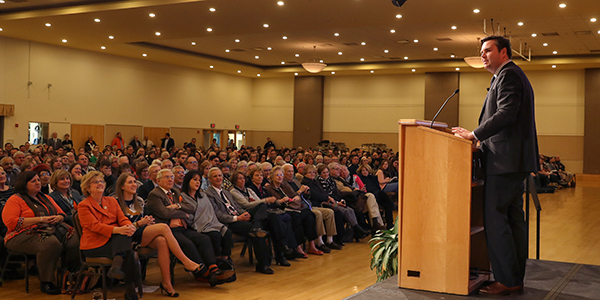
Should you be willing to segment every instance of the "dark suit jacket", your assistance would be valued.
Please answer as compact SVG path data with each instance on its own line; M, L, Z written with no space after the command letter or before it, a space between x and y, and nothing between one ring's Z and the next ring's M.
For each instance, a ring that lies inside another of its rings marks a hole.
M474 131L475 136L481 141L484 158L485 168L488 175L493 175L522 172L537 172L539 168L537 136L534 109L534 93L529 81L523 71L512 61L503 66L490 88L486 97L479 120L479 125Z
M61 140L57 138L56 141L52 138L49 138L48 142L47 143L48 146L52 146L54 150L58 149L58 148L62 147L62 142Z
M213 205L216 214L219 221L224 224L229 224L234 222L234 216L230 215L228 210L223 199L221 197L219 193L211 185L207 188L205 192ZM234 199L233 195L227 190L223 189L223 193L233 207L237 210L240 215L246 212Z
M156 186L152 180L148 179L143 185L138 188L137 194L143 199L147 199L149 194Z
M173 196L173 203L178 203L183 207L180 209L169 209L165 207L171 204L171 203L165 192L159 187L157 187L151 191L146 202L146 207L148 211L155 219L157 223L164 223L169 224L171 219L185 219L191 222L194 216L193 213L186 218L186 211L194 211L195 209L191 204L183 201L179 192L175 189L171 189Z
M169 151L170 151L172 147L174 147L175 144L173 139L171 138L169 138L166 144L166 150ZM164 139L161 139L161 143L160 147L162 148L165 144L165 142L166 138L162 138Z

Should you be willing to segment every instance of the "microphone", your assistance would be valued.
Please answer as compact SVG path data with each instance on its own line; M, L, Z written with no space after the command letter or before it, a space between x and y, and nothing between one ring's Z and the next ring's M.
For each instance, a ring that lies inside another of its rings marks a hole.
M433 118L431 122L430 128L432 128L435 120L446 105L451 98L459 92L459 89L457 88L452 95L449 96L445 101Z

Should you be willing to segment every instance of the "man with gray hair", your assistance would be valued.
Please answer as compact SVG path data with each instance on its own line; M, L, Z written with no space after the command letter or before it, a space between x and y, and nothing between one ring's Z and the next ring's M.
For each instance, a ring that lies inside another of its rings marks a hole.
M20 174L21 171L20 169L21 163L22 165L25 160L25 153L21 151L18 151L13 154L13 161L14 163L13 170Z
M141 198L145 199L149 196L148 195L154 188L158 186L157 175L160 170L161 170L161 166L154 164L148 167L150 168L148 169L149 175L149 180L143 185L138 188L138 194Z
M186 173L185 174L185 169L181 166L176 166L172 168L172 171L175 177L174 178L174 187L180 191L181 193L181 190L183 182L184 177Z

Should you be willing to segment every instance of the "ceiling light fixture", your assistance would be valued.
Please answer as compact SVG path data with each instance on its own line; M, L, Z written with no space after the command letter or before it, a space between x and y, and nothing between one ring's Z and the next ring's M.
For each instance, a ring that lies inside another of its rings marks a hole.
M260 57L258 55L253 58L258 59L260 58Z
M283 36L282 39L287 40L287 36Z
M544 48L545 47L548 46L548 43L543 43Z
M207 32L211 32L214 30L211 28L207 28L206 30Z
M143 57L147 57L147 54L145 53L142 54Z
M115 37L111 35L112 36L107 37L110 39L114 39Z
M335 71L332 71L331 74L334 75L335 73Z
M364 45L362 46L366 45L366 42L361 42L361 45Z
M260 77L261 75L262 74L257 74L257 77Z
M237 70L237 73L241 73L241 70Z
M559 5L560 8L565 8L566 6L566 4L562 3L560 4Z
M277 5L282 6L284 5L284 2L283 1L279 1L278 0Z
M271 47L267 47L267 50L272 50L272 48Z
M402 18L402 15L401 14L397 14L396 17L398 19Z
M451 27L452 30L456 30L457 28L457 26L451 26Z
M535 37L537 37L537 35L538 34L534 33L530 36Z
M362 61L366 61L365 60L364 58L360 58L361 63Z
M149 17L154 18L156 15L153 13L149 13Z
M313 62L310 62L302 63L302 66L307 72L312 73L318 73L322 71L327 65L321 62L316 62L316 46L313 46Z
M416 72L416 69L413 69L410 71L415 72Z
M62 39L63 44L64 43L67 43L67 39Z
M343 53L342 52L338 52L338 55L342 55Z
M558 54L558 52L556 51L551 52L554 54Z
M228 49L226 49L225 52L229 53L231 51Z
M160 36L162 34L159 32L155 32L156 37L157 36Z
M191 44L192 45L194 45L195 47L196 43L197 42L192 41Z
M440 50L436 47L432 49L434 50L432 51L436 51Z
M474 13L478 13L481 11L478 9L474 9L473 11Z
M209 68L211 68L211 69L215 67L212 65L210 65Z
M455 68L456 71L460 71L460 68L456 67L458 68Z
M51 27L51 23L45 23L46 28L47 27Z
M598 20L595 18L591 18L590 20L591 22L595 22Z
M419 41L420 40L416 39L412 41L415 43L418 43Z
M104 46L99 47L103 50L105 50L107 48Z
M281 64L284 65L285 65L285 61L282 61Z
M451 58L455 58L455 55L453 54L450 55Z
M518 26L522 26L525 24L522 22L518 22L517 24Z
M237 43L239 43L241 41L238 39L233 40Z
M556 68L557 66L556 65L552 65L552 68Z
M387 50L384 50L384 53L389 53L389 50L385 49Z
M264 28L268 28L269 26L269 24L265 24L267 23L263 24L263 26Z
M98 18L96 18L95 17L94 22L98 23L102 21Z
M298 76L300 74L296 72L296 73L293 74L296 76Z
M374 73L374 70L371 70L370 73Z
M406 56L405 55L404 60L408 60L408 56Z
M299 57L300 55L299 54L295 54L295 57Z
M470 67L480 69L478 68L483 68L484 66L480 56L479 55L476 55L472 56L464 57L464 60ZM477 38L477 52L475 53L480 53L480 38Z
M395 33L396 32L393 28L392 30L391 28L390 33Z
M338 37L339 35L339 33L334 33L334 36Z
M210 12L215 12L216 10L216 9L212 7L210 8L209 9Z

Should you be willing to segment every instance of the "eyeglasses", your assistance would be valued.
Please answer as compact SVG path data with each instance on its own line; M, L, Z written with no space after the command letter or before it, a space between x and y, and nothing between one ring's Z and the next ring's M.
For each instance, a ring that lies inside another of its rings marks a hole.
M196 161L187 162L190 164L196 164L197 166L198 162Z
M170 176L162 176L162 178L169 179L174 179L174 176L172 175Z
M105 183L104 180L95 180L91 181L91 184L103 184Z

